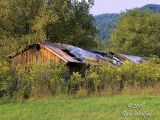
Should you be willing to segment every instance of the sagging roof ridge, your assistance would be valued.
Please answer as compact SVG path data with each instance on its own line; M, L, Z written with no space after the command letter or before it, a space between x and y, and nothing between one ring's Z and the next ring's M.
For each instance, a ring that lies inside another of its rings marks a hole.
M141 63L139 62L144 61L144 58L142 57L130 55L121 54L110 52L104 52L91 50L87 50L71 45L64 44L58 43L48 41L45 41L41 42L29 45L25 48L15 53L10 54L8 57L8 58L12 58L24 52L34 46L39 45L44 48L48 50L52 53L54 54L66 62L72 62L83 63L90 64L90 63L94 64L94 62L99 63L101 60L106 62L110 64L115 64L112 62L116 61L119 64L123 64L123 62L127 60L136 63ZM109 58L113 59L110 62ZM69 51L69 55L68 53Z

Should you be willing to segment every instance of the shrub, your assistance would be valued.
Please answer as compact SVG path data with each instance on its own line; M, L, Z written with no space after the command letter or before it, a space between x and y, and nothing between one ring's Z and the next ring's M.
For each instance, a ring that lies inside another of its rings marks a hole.
M77 93L80 89L85 88L85 82L84 77L83 79L81 74L77 72L72 72L74 73L70 76L70 80L68 82L69 93L73 94Z
M84 89L80 88L77 92L76 94L76 98L86 97L88 94L87 90L83 88Z
M135 64L127 62L120 68L124 71L124 74L125 72L124 76L126 84L130 85L131 86L146 87L150 85L153 85L158 82L159 79L160 81L160 65L158 64L148 62L139 64Z
M11 75L12 72L10 68L9 63L2 61L0 61L0 97L2 97L6 95L9 95L12 81L12 73Z
M1 97L7 95L14 95L14 99L27 99L31 97L41 97L50 95L61 94L65 94L67 93L75 95L77 97L81 97L86 96L90 94L104 93L106 90L112 93L121 92L125 86L130 87L141 88L151 86L153 86L159 82L160 82L160 64L155 64L160 60L156 59L156 62L152 60L148 62L139 64L135 64L127 61L121 66L109 66L105 64L99 65L91 65L87 71L83 75L77 72L73 72L71 76L68 69L65 64L60 64L56 65L49 62L47 63L35 62L29 66L28 72L23 69L22 70L22 66L17 66L16 70L16 74L13 79L11 72L12 73L8 63L4 62L0 64L1 65L0 70L0 93Z
M17 93L19 93L18 96L22 96L24 98L29 98L30 96L35 97L41 97L51 95L55 95L53 94L65 92L67 86L66 84L66 80L68 75L68 70L64 64L55 65L49 62L47 63L43 63L36 61L37 62L33 62L29 67L29 71L27 72L22 69L21 70L21 66L18 68L17 66L17 78L19 79L20 83L19 87L18 85L18 89Z
M97 66L91 66L89 70L88 69L88 73L87 71L85 77L87 84L87 88L89 91L89 93L93 93L91 92L97 93L97 92L99 93L104 91L104 89L112 90L116 90L116 91L120 89L120 83L123 77L122 76L122 72L120 68L119 67L111 66L101 65L103 66L99 65L95 65Z
M67 93L67 88L68 90L67 83L67 82L69 78L69 70L65 64L57 65L51 64L51 70L50 74L51 76L49 80L50 88L52 91L52 93L58 93L56 94L61 93Z
M16 72L14 76L14 85L12 82L12 88L16 88L12 90L13 96L13 97L17 102L18 98L20 101L24 99L28 99L30 97L32 88L31 84L30 75L31 74L27 73L24 69L23 70L21 65L20 65L19 64L16 68Z
M113 92L120 92L125 87L123 86L140 87L146 87L151 85L154 86L159 80L160 82L160 64L155 64L155 62L148 62L139 64L135 64L128 61L127 61L121 66L115 66L97 65L91 66L89 70L86 73L85 78L87 89L90 92L88 93L92 93L101 92L105 90L103 89L107 89Z

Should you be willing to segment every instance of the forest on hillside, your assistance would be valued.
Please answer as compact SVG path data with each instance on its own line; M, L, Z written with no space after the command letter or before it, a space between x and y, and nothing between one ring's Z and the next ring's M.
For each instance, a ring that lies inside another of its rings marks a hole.
M98 30L99 32L98 36L97 34L97 39L100 40L105 41L103 40L108 40L110 38L111 30L115 28L116 26L116 22L118 21L120 14L116 14L112 13L113 14L109 13L111 14L105 13L107 14L103 14L94 16L94 24ZM144 6L138 9L143 10L147 10L145 9L155 12L160 13L160 5L153 4L149 4Z

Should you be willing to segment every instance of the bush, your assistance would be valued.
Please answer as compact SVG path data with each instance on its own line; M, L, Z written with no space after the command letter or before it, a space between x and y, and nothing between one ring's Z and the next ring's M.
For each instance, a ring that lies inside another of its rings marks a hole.
M125 83L131 86L145 87L156 84L160 79L160 66L159 64L151 63L153 62L148 62L140 64L135 64L127 62L120 68L124 71L124 75Z
M81 87L81 89L77 91L76 96L76 98L86 97L88 94L87 90L86 89L82 89Z
M84 77L83 79L81 74L77 72L72 72L74 73L70 76L70 80L68 82L69 93L73 94L77 93L80 89L85 88L85 82Z
M99 92L99 93L104 91L106 89L111 90L115 91L114 90L118 91L120 88L121 87L120 84L123 77L122 75L122 71L119 67L113 66L99 65L101 66L97 65L99 66L91 66L89 70L86 74L86 76L87 86L90 92L95 92L95 93Z
M66 84L66 80L68 75L68 70L64 64L55 65L49 62L47 63L36 62L38 61L34 62L29 66L29 71L27 72L22 69L21 70L21 66L18 68L17 66L17 78L19 79L20 83L17 93L19 93L18 96L22 96L24 98L29 98L30 96L35 97L40 97L52 95L59 93L65 92L67 86Z
M86 72L85 79L86 84L88 92L91 93L95 93L104 91L104 89L106 89L113 92L121 92L124 87L124 86L139 87L147 87L152 85L153 86L158 82L160 81L160 64L156 64L152 62L148 62L139 64L135 64L127 61L121 66L113 66L97 65L91 66L89 70Z
M0 97L2 97L8 95L9 95L12 81L13 77L12 79L12 73L11 75L12 72L10 68L9 63L1 61L0 62Z
M73 72L71 76L68 69L65 64L60 64L56 65L49 62L45 63L35 62L28 67L29 68L28 72L23 69L22 70L22 66L17 66L16 71L16 75L12 78L12 72L10 68L8 63L4 62L0 64L1 65L0 70L0 93L1 97L7 95L14 95L13 98L19 100L27 99L31 97L40 97L53 95L60 94L71 94L77 97L82 97L86 96L90 94L104 93L106 90L112 93L121 92L125 86L127 87L142 88L150 86L153 86L159 82L160 82L160 64L156 64L159 59L155 59L148 62L139 64L135 64L127 61L121 66L108 66L104 64L100 65L91 65L87 71L83 75L77 72Z
M49 80L50 88L52 91L52 93L58 93L56 94L63 93L67 93L68 88L67 85L67 84L69 77L70 73L69 75L69 70L65 64L57 65L51 64L51 73L50 71L51 78Z

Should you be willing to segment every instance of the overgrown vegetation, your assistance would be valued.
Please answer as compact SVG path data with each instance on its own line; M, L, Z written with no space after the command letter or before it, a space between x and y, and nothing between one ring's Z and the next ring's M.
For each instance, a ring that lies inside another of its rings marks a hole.
M66 86L69 75L69 72L65 65L57 65L49 63L44 63L44 64L40 62L32 62L34 63L27 67L31 68L27 72L20 67L22 66L18 66L16 74L16 78L14 78L14 81L17 81L19 84L15 87L19 88L15 91L15 97L27 99L30 97L41 97L53 95L66 92L67 84Z
M27 72L20 67L22 66L17 66L16 77L11 74L8 67L4 68L0 71L1 79L5 81L0 83L3 87L2 91L0 96L10 96L11 100L24 100L30 98L37 98L41 97L57 95L57 94L72 95L76 97L82 97L95 94L98 95L103 94L106 92L113 94L121 93L125 87L135 88L139 88L141 89L146 88L151 86L153 87L160 82L160 64L157 64L160 60L155 58L149 62L140 64L136 64L128 62L121 66L109 66L102 63L102 65L96 65L90 66L88 70L86 70L85 74L81 74L77 72L70 73L68 69L65 64L57 65L50 63L45 63L35 62L28 67L30 68Z
M0 97L6 96L10 94L9 93L12 83L12 72L10 68L10 66L7 62L1 61L0 62Z

